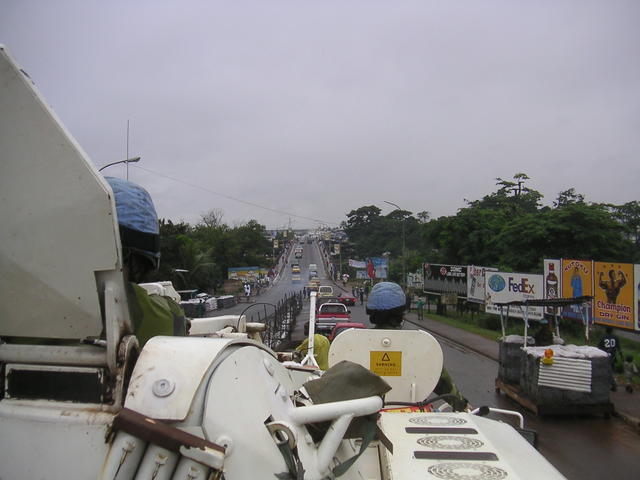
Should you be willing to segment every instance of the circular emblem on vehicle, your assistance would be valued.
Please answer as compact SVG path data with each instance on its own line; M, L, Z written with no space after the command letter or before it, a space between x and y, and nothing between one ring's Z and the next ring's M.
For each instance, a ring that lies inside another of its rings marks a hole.
M434 465L428 468L428 472L438 478L449 480L497 480L506 478L508 474L505 470L489 465L473 463L466 463L442 463Z
M490 289L496 292L500 292L501 291L505 288L506 284L506 283L503 277L499 275L495 274L490 277L488 282Z
M416 442L423 446L435 449L448 450L463 450L483 447L484 443L477 439L467 437L447 435L443 435L437 436L433 435L431 436L423 437L418 439Z
M438 426L448 426L465 424L467 423L466 419L436 414L430 414L423 416L415 417L408 419L412 423L421 425Z

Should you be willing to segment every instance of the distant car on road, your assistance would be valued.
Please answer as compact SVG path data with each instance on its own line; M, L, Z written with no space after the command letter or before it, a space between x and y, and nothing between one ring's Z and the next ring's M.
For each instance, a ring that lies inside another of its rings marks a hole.
M315 331L320 334L327 335L331 332L337 323L350 322L351 318L350 312L345 305L338 303L323 303L318 309L316 314ZM305 335L307 335L309 330L309 322L307 321L304 326Z
M346 305L347 306L355 306L356 302L356 298L352 295L347 293L344 293L339 296L337 301Z
M318 296L323 297L330 297L334 296L333 293L333 288L330 286L325 285L321 285L318 292Z
M298 265L294 265L293 267L292 265L292 273L295 274L300 274L301 271L299 266Z
M301 281L301 276L298 274L293 274L292 277L292 282L295 283L300 283Z
M337 323L330 333L327 338L331 341L333 341L337 335L345 331L353 328L358 329L364 329L367 327L363 323L353 322L344 322L340 323Z

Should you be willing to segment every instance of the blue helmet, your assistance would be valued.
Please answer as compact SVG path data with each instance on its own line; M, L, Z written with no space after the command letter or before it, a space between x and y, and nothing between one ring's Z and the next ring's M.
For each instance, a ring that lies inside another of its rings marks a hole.
M125 249L142 255L152 262L155 268L159 263L160 253L158 217L150 195L144 188L130 181L113 177L104 177L112 189L114 194L122 246Z
M389 282L380 282L374 286L369 294L366 308L369 310L391 310L400 307L406 307L406 297L401 287L397 283Z

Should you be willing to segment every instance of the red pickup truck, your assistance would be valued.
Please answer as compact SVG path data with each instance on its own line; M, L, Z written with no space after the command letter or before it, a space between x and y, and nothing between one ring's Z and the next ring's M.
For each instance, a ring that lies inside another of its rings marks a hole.
M350 322L351 317L350 312L344 304L338 303L323 303L318 309L316 316L315 331L320 334L329 335L337 323ZM306 322L304 327L305 335L308 335L309 326L309 322Z

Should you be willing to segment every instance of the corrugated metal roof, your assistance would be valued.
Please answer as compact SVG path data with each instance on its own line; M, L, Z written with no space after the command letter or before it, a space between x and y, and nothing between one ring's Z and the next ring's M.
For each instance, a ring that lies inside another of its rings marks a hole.
M583 392L591 392L592 378L592 366L590 360L570 358L556 357L552 365L547 365L540 362L538 381L538 385Z

